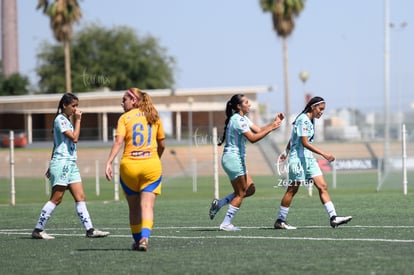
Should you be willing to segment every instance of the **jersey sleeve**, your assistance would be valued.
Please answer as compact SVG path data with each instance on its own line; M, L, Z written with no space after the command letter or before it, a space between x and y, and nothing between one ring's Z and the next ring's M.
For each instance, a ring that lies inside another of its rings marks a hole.
M125 137L126 133L125 117L126 116L122 115L121 116L118 120L116 132L116 136L121 136Z
M298 124L297 133L299 137L303 136L307 136L308 137L313 135L313 126L309 119L306 119L305 114L303 114L301 118L297 120Z
M252 124L250 120L246 117L243 117L241 116L237 118L235 125L235 127L239 133L245 133L251 131L250 128L251 124Z
M156 139L157 137L157 140L165 139L165 134L162 122L160 121L162 120L158 120L157 125L158 123L158 129Z
M73 131L72 130L72 126L68 119L67 119L62 115L63 116L59 116L57 120L57 124L56 125L60 132L63 133L69 130Z

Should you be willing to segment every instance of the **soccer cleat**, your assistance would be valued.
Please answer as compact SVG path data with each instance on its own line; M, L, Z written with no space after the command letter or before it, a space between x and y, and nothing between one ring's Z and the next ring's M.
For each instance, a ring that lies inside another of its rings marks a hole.
M225 231L229 231L227 232L234 231L240 231L240 228L237 227L232 224L229 224L225 225L221 224L219 228L221 229L219 230Z
M213 220L215 216L220 209L219 204L219 200L217 199L213 199L213 201L211 203L211 207L209 211L209 215L211 220Z
M331 216L330 223L331 227L334 228L338 227L340 225L345 224L352 220L352 216L341 217L339 216L333 216L332 218Z
M47 240L51 239L55 239L55 237L47 234L44 230L34 229L31 236L32 236L33 239L43 239Z
M285 221L279 219L275 221L274 228L276 229L280 229L291 230L298 229L295 227L290 225Z
M139 251L143 251L143 252L147 251L149 240L148 238L143 238L139 241L138 245L135 241L131 246L131 250Z
M138 251L138 244L135 242L133 242L131 246L131 250L136 251Z
M139 241L138 250L141 251L147 251L148 244L149 242L148 238L143 238Z
M93 228L92 228L86 231L86 237L89 238L96 238L105 237L109 235L110 234L109 232L97 230Z

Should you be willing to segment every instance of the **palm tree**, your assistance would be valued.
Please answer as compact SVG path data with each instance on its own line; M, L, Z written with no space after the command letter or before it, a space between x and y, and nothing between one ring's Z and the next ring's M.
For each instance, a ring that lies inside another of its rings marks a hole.
M8 77L19 72L18 45L17 8L17 0L2 0L1 7L1 26L2 40L1 44L2 48L2 60L3 66L2 71L4 76Z
M270 12L272 16L273 27L276 32L278 36L282 38L283 46L283 59L284 73L285 107L285 115L289 120L290 114L290 106L289 85L288 62L287 37L292 33L295 26L294 18L304 9L304 4L305 0L260 0L261 9L265 12ZM286 141L289 134L289 123L286 123L285 136Z
M56 40L63 43L64 48L65 62L65 70L66 88L67 92L72 92L71 77L70 49L70 43L72 38L73 28L73 24L79 21L81 17L81 12L80 7L77 0L56 0L52 3L49 3L49 0L39 0L38 2L37 9L43 8L43 13L48 15L50 18L50 25Z

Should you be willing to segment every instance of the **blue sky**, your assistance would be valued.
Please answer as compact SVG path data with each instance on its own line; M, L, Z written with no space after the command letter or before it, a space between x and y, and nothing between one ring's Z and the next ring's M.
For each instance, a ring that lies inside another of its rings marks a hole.
M270 14L261 11L258 0L213 0L203 1L173 0L158 1L144 0L128 0L106 1L79 0L83 13L83 18L78 28L84 24L94 22L108 27L126 25L135 29L138 35L151 35L159 39L160 45L166 48L169 55L174 56L177 62L176 88L209 88L271 85L276 87L274 91L260 97L268 103L272 112L284 111L284 93L282 51L282 42L273 31ZM296 20L296 27L288 42L291 103L291 112L296 113L302 110L304 91L324 97L328 103L328 109L344 107L358 108L364 111L382 111L384 103L384 0L349 0L345 1L329 0L308 0L304 10ZM390 0L390 20L396 27L390 29L390 78L391 112L399 110L413 111L409 106L414 100L414 70L412 50L414 46L414 23L413 18L414 0ZM48 18L35 8L37 1L18 0L20 71L35 81L36 54L42 41L56 43L50 30ZM309 78L304 85L299 78L300 71L308 71ZM409 23L405 28L400 27L403 22Z

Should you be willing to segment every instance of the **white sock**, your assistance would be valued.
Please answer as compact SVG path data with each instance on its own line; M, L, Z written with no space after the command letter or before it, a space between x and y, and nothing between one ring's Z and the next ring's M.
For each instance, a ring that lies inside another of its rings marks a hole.
M279 211L279 215L278 213L277 219L284 221L286 221L287 216L289 211L289 207L286 207L280 206Z
M227 225L232 223L232 220L235 216L239 209L240 208L235 207L230 204L229 203L229 207L224 219L222 223L222 225Z
M335 208L332 202L330 201L326 203L325 202L324 207L328 214L330 218L337 215L336 212Z
M53 212L56 207L56 205L50 201L48 201L43 207L41 211L40 216L36 225L35 228L40 230L44 230L45 227Z
M76 202L76 210L79 217L82 223L86 230L93 228L92 222L88 211L86 206L86 202L82 201L83 202Z

